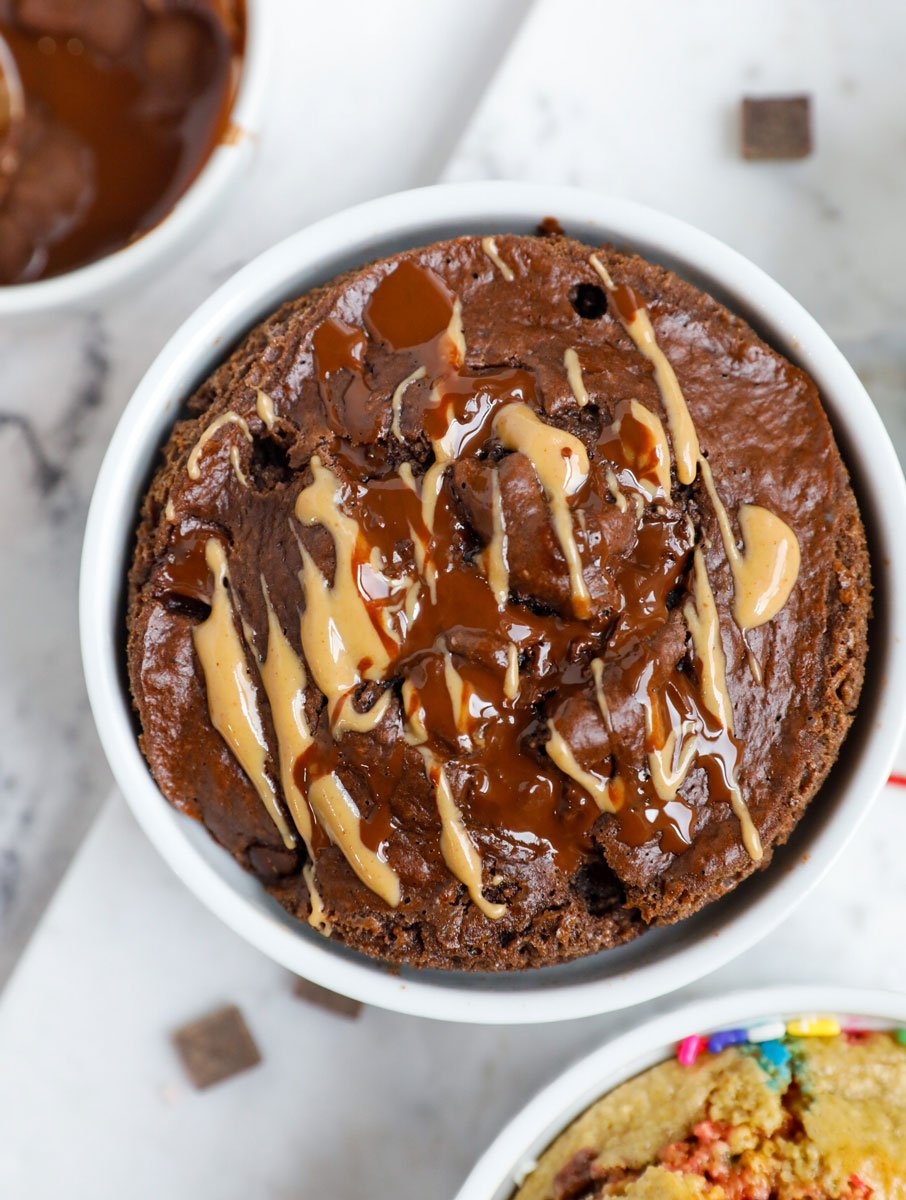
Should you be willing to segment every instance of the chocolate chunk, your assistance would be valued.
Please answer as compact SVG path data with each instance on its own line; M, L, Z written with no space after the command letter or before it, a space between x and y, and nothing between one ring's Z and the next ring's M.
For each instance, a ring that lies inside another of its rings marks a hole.
M785 97L744 98L742 104L742 152L744 157L751 160L787 160L807 157L812 151L811 104L809 95Z
M538 223L537 230L538 236L545 237L565 236L565 232L557 218L553 216L546 216Z
M347 997L334 993L298 976L294 983L293 992L296 997L318 1006L336 1015L351 1019L357 1018L360 1014L363 1007L362 1003Z
M234 1005L229 1005L178 1030L171 1037L189 1077L197 1089L205 1089L257 1065L261 1060L261 1055L253 1039L240 1010Z

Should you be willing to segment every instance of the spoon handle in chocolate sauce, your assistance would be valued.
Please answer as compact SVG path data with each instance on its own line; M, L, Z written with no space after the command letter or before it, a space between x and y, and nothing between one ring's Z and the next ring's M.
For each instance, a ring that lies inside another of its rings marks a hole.
M14 57L4 37L0 33L0 150L24 115L25 109L25 98L20 76ZM3 165L0 161L0 173L3 169Z

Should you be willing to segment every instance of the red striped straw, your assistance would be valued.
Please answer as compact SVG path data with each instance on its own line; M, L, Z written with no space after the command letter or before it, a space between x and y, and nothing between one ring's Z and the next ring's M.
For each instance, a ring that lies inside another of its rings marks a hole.
M895 786L906 787L906 774L894 773L889 776L888 783Z

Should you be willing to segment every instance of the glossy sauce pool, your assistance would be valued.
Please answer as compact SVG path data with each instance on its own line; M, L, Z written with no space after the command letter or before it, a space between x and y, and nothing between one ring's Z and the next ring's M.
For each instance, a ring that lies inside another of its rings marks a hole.
M0 0L0 28L18 67L26 100L25 121L11 132L0 159L0 285L22 283L64 273L118 250L159 224L192 182L218 144L226 135L244 49L245 17L243 2L150 5L134 0L105 0L105 4L64 5L55 0Z

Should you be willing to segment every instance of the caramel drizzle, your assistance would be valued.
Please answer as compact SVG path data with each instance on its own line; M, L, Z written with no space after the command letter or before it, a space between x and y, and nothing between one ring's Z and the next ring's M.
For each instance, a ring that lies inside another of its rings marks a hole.
M224 427L231 424L238 426L246 440L251 444L253 439L246 420L241 416L233 412L226 412L214 419L203 432L190 453L187 462L187 474L194 483L201 478L201 459L205 449L212 437ZM246 486L247 482L241 468L237 446L233 444L230 448L230 462L240 483Z
M236 628L234 609L228 588L229 577L225 550L219 539L209 538L205 548L205 558L213 579L211 610L206 620L193 629L193 641L205 678L209 712L213 726L220 734L257 792L288 848L294 848L297 842L283 815L276 791L267 771L267 745L259 712L257 696L241 641Z

